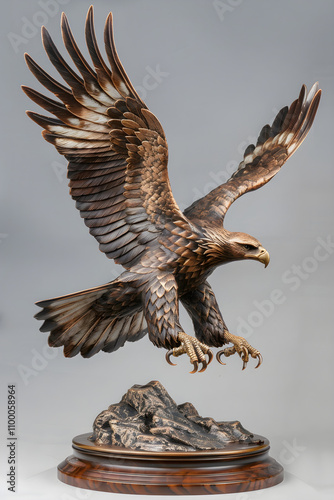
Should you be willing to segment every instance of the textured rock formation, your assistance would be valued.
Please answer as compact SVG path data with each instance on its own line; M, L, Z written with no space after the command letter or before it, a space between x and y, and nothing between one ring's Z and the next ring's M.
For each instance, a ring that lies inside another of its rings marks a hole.
M153 451L187 451L221 449L228 443L235 442L245 442L254 443L253 434L246 430L238 421L226 422L217 422L211 418L201 418L191 402L177 405L160 383L155 380L144 386L135 385L127 391L120 402L111 406L97 416L93 425L93 435L91 439L97 444L108 444L140 450Z

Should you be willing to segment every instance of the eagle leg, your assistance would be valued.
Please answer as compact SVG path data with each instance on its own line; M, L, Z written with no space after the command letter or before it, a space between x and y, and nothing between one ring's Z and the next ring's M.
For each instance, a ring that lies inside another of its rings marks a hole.
M178 339L181 343L181 345L168 351L166 354L166 359L168 363L174 366L175 364L170 361L170 355L177 357L183 354L187 354L190 358L190 362L193 364L194 368L190 373L194 373L197 372L199 363L202 363L202 367L199 371L199 373L205 371L207 367L213 359L213 354L210 348L195 338L190 336L183 332L178 333ZM209 357L207 362L206 355Z
M258 362L255 368L258 368L261 364L263 360L261 353L256 349L254 348L242 337L234 335L227 331L225 333L225 339L226 343L232 343L234 346L226 348L217 353L216 358L220 364L226 364L221 361L221 355L228 357L236 353L238 353L241 358L243 362L243 370L245 369L249 360L249 356L255 359L257 358Z
M221 347L225 342L225 332L228 330L223 319L216 299L213 290L207 281L205 281L196 288L185 294L180 297L182 303L189 314L193 322L196 338L207 346Z
M145 300L144 304L145 318L147 323L149 338L156 346L170 349L167 353L166 357L168 364L174 365L170 360L171 355L178 356L185 354L189 355L190 360L194 367L192 373L196 373L201 362L203 367L199 371L204 371L214 356L208 346L196 339L184 333L183 329L179 322L179 308L178 287L175 278L171 273L160 270L157 272L152 272L149 281L149 285L145 291Z

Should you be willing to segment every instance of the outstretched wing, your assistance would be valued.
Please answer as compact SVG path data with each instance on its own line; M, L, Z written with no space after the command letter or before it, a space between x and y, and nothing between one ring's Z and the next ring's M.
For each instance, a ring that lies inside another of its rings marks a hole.
M280 169L287 160L297 149L302 143L311 127L318 107L321 92L316 82L306 96L306 86L303 85L298 99L291 104L290 108L284 107L278 113L271 126L265 124L260 133L256 146L252 144L246 148L243 160L236 171L227 182L218 187L202 198L196 201L189 207L184 212L188 219L204 223L217 221L221 223L228 209L237 198L250 191L258 189L269 181Z
M27 54L26 61L29 68L39 81L60 100L53 100L28 87L22 88L31 99L56 117L48 117L28 111L27 115L44 128L43 137L54 145L69 161L68 170L70 192L91 233L99 242L101 250L110 258L128 268L136 263L149 244L155 240L165 220L184 219L172 195L167 172L168 150L163 130L157 118L149 111L132 86L121 64L116 51L113 37L112 14L108 16L105 27L105 45L110 67L108 68L100 53L95 36L92 6L88 11L85 31L87 46L95 69L88 64L76 44L64 13L61 24L64 44L80 75L71 68L59 53L46 29L41 29L44 47L50 60L67 84L63 85L50 76Z

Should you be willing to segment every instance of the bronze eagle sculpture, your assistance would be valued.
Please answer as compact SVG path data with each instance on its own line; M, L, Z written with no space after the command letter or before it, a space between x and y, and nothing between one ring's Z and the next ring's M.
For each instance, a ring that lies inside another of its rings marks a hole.
M46 29L42 27L42 40L48 57L67 85L60 83L43 70L29 55L25 55L28 66L39 82L56 96L57 101L23 85L23 90L32 100L55 117L51 117L27 111L28 116L44 129L42 135L67 159L70 193L85 223L107 257L122 265L126 269L117 279L104 285L37 303L42 309L35 317L44 321L40 331L49 332L49 345L55 347L64 346L64 355L71 358L80 352L83 357L90 357L100 351L114 352L128 341L137 341L147 333L154 345L167 349L167 362L172 356L188 355L193 366L192 373L205 370L213 356L210 346L233 345L218 352L217 359L237 353L246 367L250 356L258 359L257 367L262 361L261 354L244 339L229 332L224 322L215 297L207 279L217 266L233 261L254 259L268 266L270 256L257 239L241 232L230 232L223 227L224 216L231 205L238 197L267 183L303 142L313 122L322 92L315 83L308 94L304 84L298 98L290 106L281 109L271 125L265 125L260 132L256 145L249 145L239 166L229 180L195 202L182 213L173 196L167 172L168 152L167 143L161 124L135 91L117 55L113 36L112 13L106 20L104 38L109 67L101 55L94 31L92 6L87 13L85 35L92 66L83 56L75 41L66 16L62 14L61 25L64 44L78 72L74 71L59 52ZM192 319L196 338L185 333L179 321L179 299Z

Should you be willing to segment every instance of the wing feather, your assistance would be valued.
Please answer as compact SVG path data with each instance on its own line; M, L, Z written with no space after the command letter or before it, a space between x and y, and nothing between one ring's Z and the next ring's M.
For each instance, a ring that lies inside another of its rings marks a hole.
M33 112L27 112L28 116L43 128L43 138L52 144L69 160L68 171L70 193L91 233L100 244L100 249L109 257L128 268L135 264L148 246L156 239L161 231L161 224L173 220L185 220L172 195L167 173L168 151L163 130L158 120L147 108L134 89L120 61L115 48L111 13L107 18L104 35L106 51L110 67L106 64L100 52L94 30L93 11L90 7L86 18L85 34L88 51L92 61L92 66L87 62L75 41L66 16L62 14L61 27L64 45L78 73L64 59L46 29L42 28L42 39L45 50L51 62L66 85L53 78L27 54L26 61L29 68L40 83L59 99L54 100L28 87L22 87L28 97L52 115L52 117ZM106 324L105 335L109 331Z
M271 125L265 125L259 135L256 146L252 144L246 148L243 160L239 165L236 171L227 182L216 188L204 197L196 201L184 211L187 218L198 223L221 222L230 206L237 198L246 193L259 188L273 178L290 156L296 151L303 141L311 127L320 101L321 92L316 82L308 94L305 85L302 86L298 99L293 102L290 107L284 107L279 112Z

